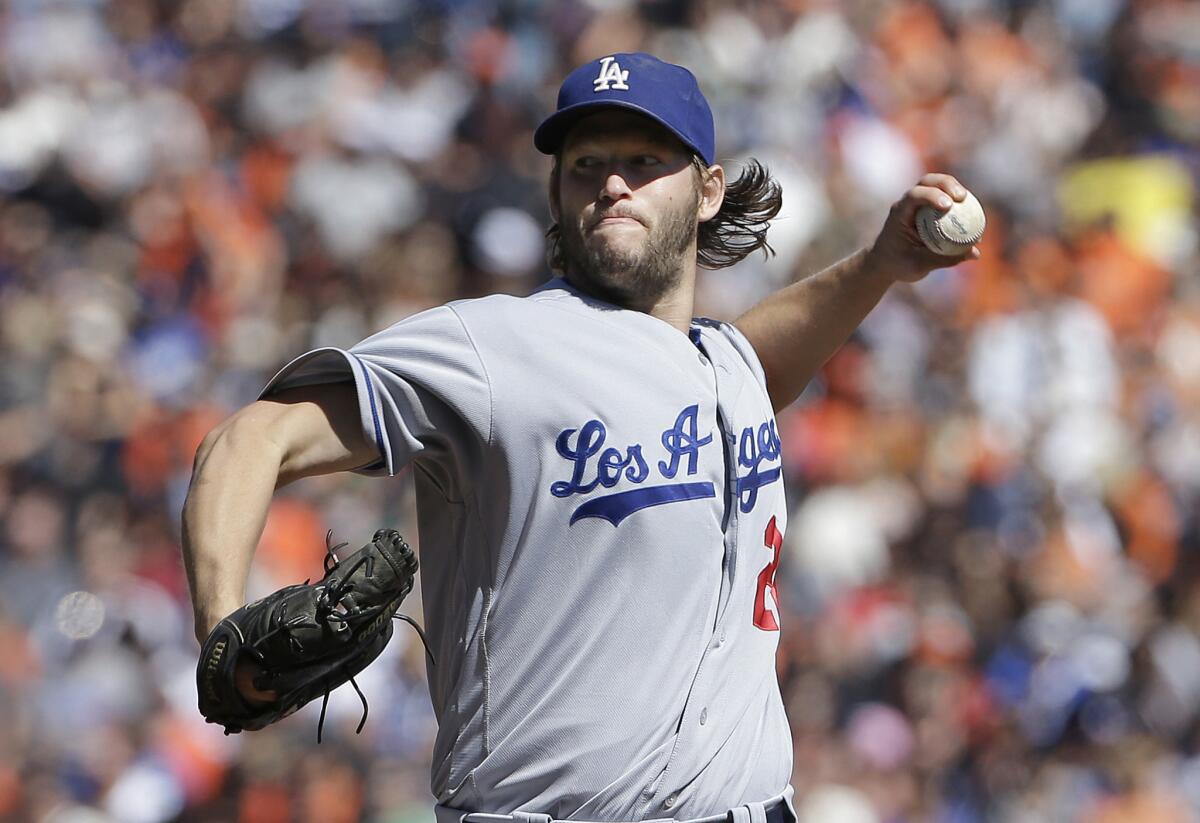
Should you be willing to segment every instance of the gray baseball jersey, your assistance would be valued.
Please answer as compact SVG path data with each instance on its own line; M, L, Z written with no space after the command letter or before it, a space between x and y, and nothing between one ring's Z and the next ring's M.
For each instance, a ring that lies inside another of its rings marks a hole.
M777 431L761 367L748 341L730 324L698 319L687 336L659 319L592 299L557 279L527 297L495 296L449 304L411 317L345 351L331 348L308 352L284 368L264 390L354 379L364 431L382 455L365 473L389 475L412 463L417 494L426 629L438 663L428 670L432 700L439 725L431 773L439 821L457 820L463 812L536 812L588 821L700 817L781 794L791 778L791 739L774 670L779 626L774 581L786 516Z

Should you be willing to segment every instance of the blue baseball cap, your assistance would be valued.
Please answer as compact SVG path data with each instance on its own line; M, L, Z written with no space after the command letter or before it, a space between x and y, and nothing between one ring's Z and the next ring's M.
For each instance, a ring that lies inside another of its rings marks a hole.
M543 121L534 134L534 146L544 154L554 154L560 147L569 129L579 118L602 108L624 108L644 115L664 126L710 165L714 163L715 147L715 130L712 112L693 74L684 67L668 63L646 53L617 53L582 65L569 74L559 90L556 112Z

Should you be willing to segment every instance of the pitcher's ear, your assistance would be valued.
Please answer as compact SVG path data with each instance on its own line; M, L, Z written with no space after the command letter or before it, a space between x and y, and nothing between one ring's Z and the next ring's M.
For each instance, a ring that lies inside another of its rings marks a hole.
M705 222L712 219L718 214L723 203L725 195L725 173L723 167L718 164L714 164L701 171L701 196L698 213L698 221Z

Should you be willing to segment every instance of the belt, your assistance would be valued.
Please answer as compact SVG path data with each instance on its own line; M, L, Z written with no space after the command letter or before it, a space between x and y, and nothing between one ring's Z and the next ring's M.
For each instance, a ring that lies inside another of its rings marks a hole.
M640 823L795 823L796 818L790 807L791 786L785 792L764 802L751 803L736 807L726 812L706 817L680 821L674 818L657 818ZM546 814L523 812L514 812L510 814L497 814L476 812L463 814L457 818L461 823L584 823L584 821L565 821L556 819Z

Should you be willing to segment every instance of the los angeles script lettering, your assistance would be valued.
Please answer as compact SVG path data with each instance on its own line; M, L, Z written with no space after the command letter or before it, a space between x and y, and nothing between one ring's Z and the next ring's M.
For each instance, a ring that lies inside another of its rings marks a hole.
M780 478L780 467L761 470L762 463L780 460L782 450L774 419L761 424L756 432L754 428L748 427L743 430L739 439L738 462L739 466L748 470L747 474L738 477L737 489L741 511L745 513L751 511L757 501L759 488L774 482Z
M616 485L623 476L633 484L642 484L650 475L650 466L643 454L642 444L632 444L623 450L605 446L607 432L603 422L593 419L578 429L565 429L556 439L556 452L573 464L570 480L553 482L549 490L557 497L589 493L599 486L610 488ZM683 467L689 476L698 472L698 455L701 448L712 442L712 435L698 436L698 405L690 405L680 412L673 426L662 433L661 440L668 459L657 461L657 469L663 478L673 479Z
M698 421L698 405L691 405L680 411L673 426L662 432L660 439L666 458L653 462L646 457L642 444L637 443L621 448L607 446L607 431L603 422L597 419L590 420L577 429L569 428L560 433L555 443L558 454L571 463L570 479L554 482L550 488L552 495L562 498L577 494L588 494L598 487L613 488L623 479L637 486L650 479L652 467L665 479L697 474L699 451L713 441L713 434L700 436ZM773 419L755 427L745 427L737 439L737 465L746 472L738 477L737 489L742 511L749 512L756 502L758 489L779 479L779 467L764 468L763 464L778 463L781 456L780 442Z

